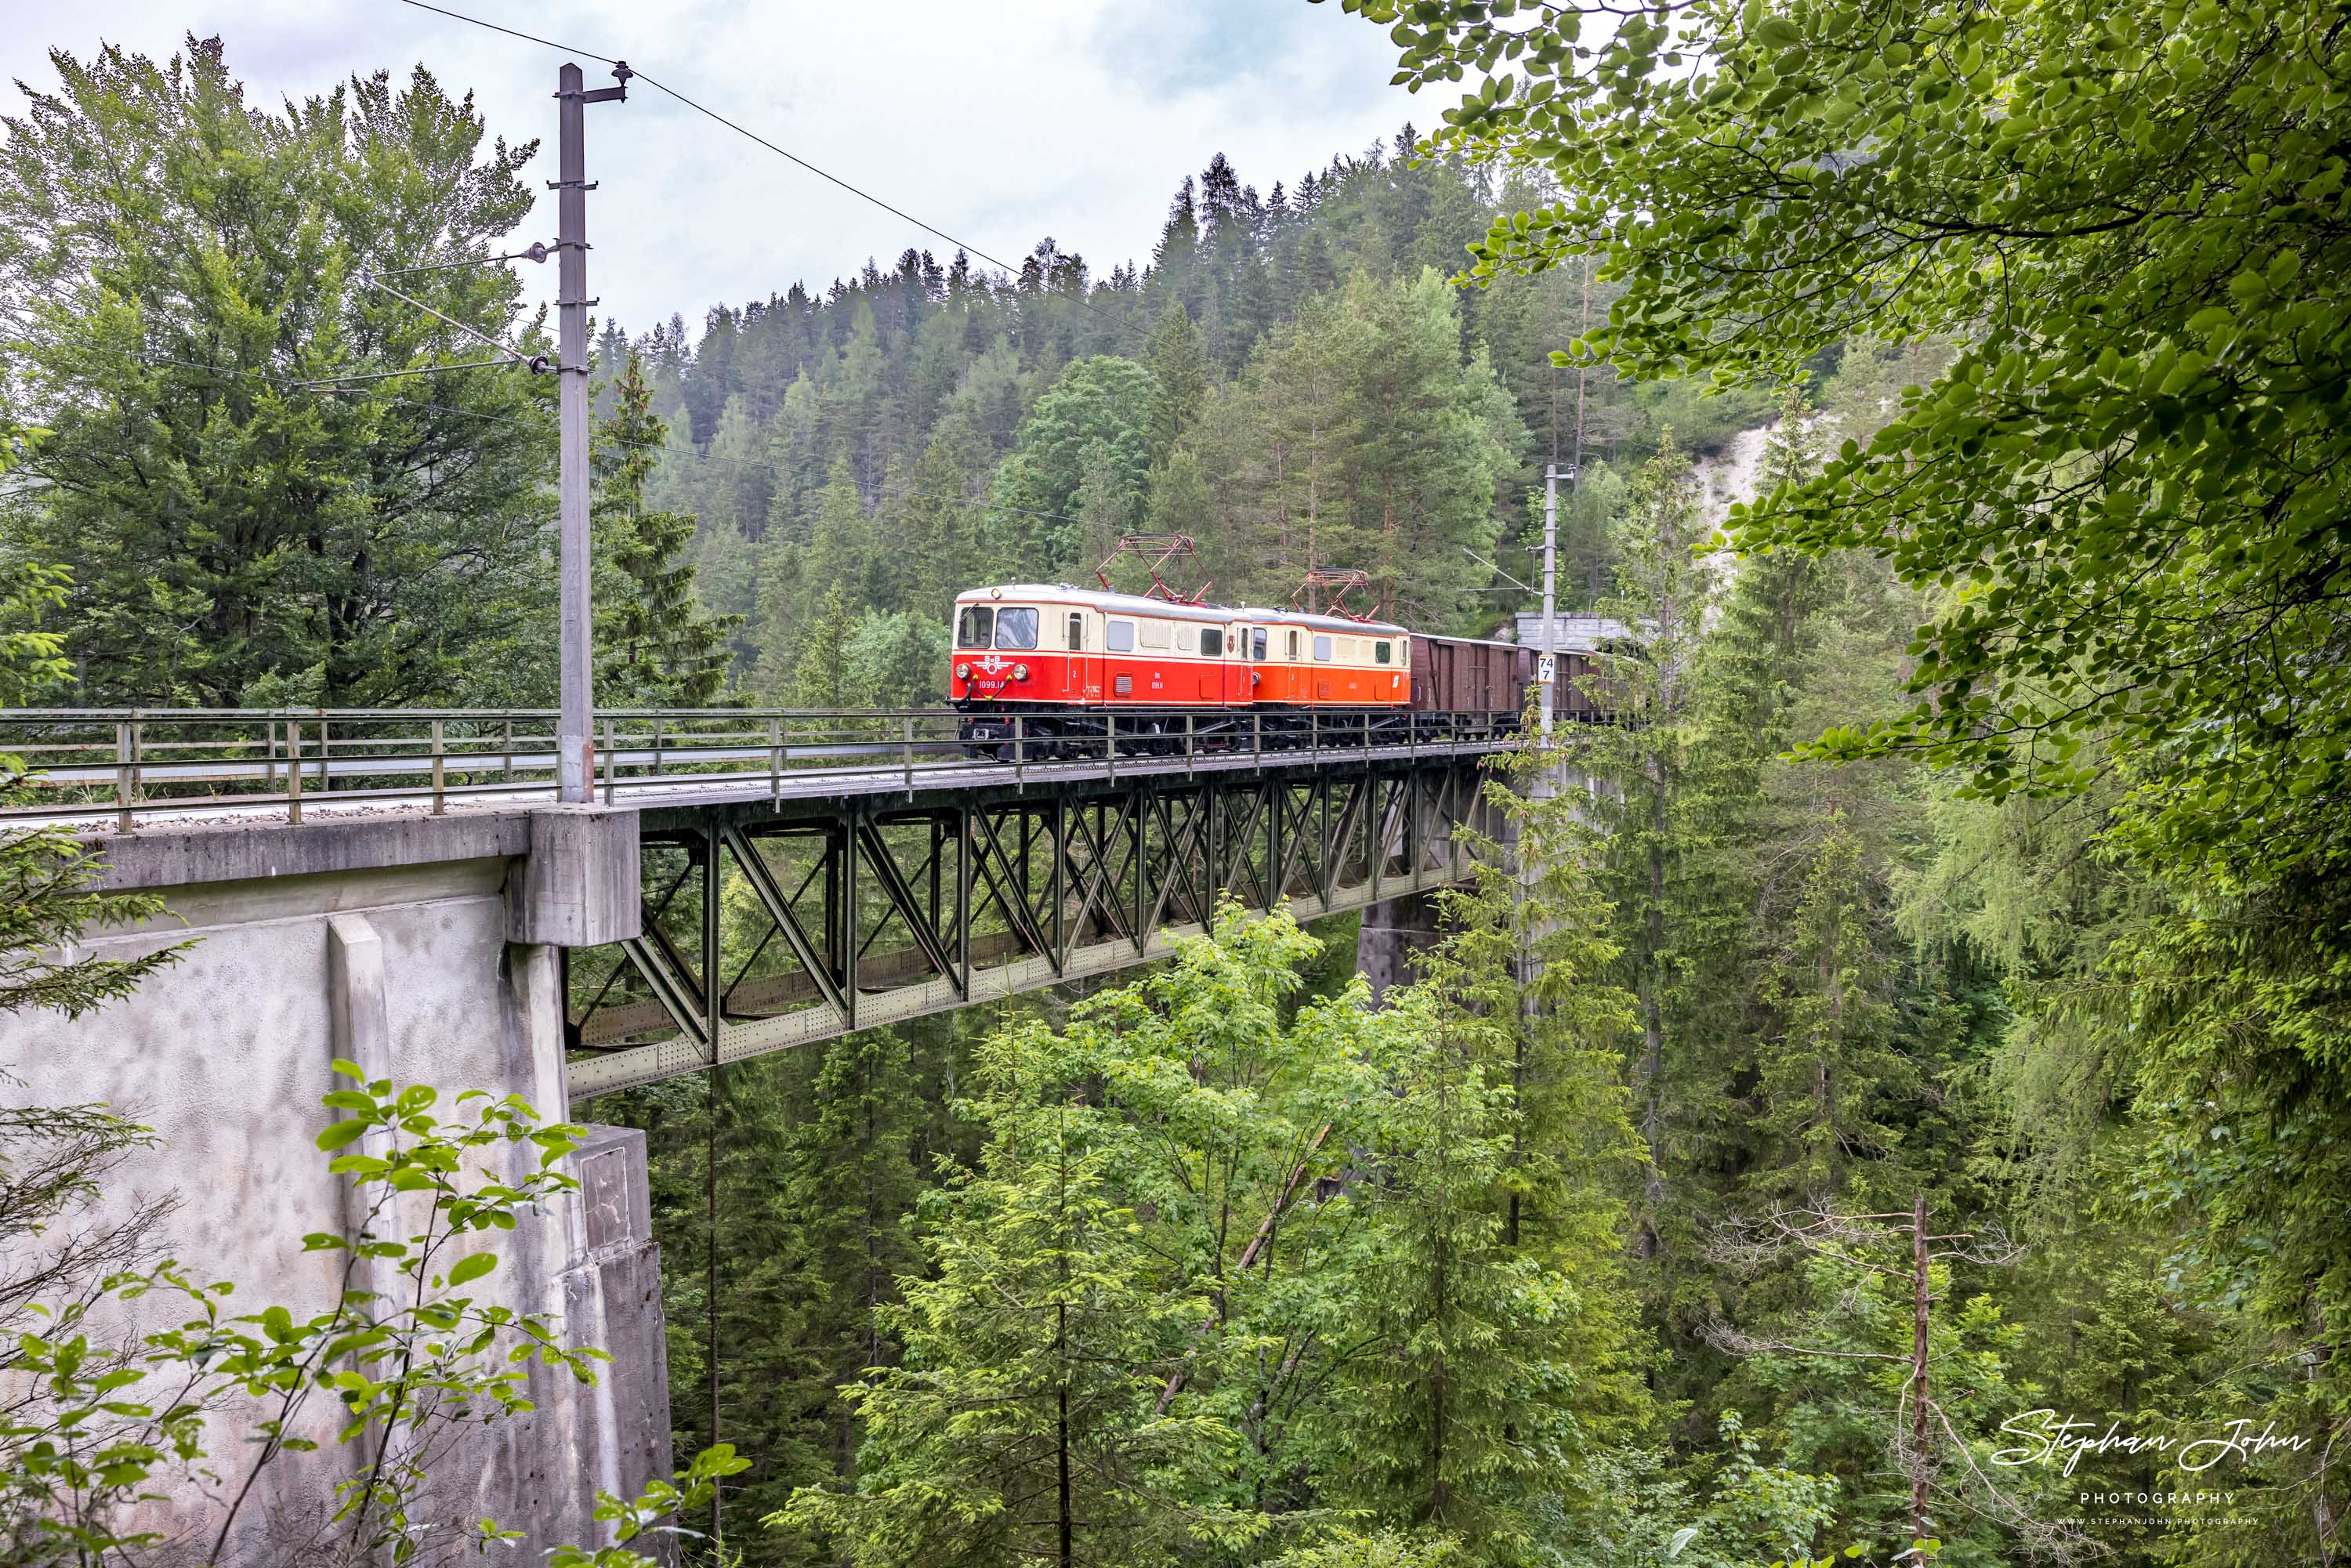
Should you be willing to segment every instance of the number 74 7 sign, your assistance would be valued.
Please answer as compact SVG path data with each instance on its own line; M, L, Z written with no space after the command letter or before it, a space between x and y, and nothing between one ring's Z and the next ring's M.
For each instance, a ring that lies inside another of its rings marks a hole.
M1549 685L1554 683L1556 673L1556 658L1554 654L1545 653L1539 656L1536 680L1539 684Z

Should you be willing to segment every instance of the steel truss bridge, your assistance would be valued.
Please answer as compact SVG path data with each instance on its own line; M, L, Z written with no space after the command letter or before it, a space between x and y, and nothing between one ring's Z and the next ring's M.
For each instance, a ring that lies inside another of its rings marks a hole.
M1170 956L1178 938L1205 932L1221 898L1310 920L1458 883L1470 873L1471 846L1503 834L1483 789L1487 759L1519 744L1518 713L1314 715L1303 733L1251 724L1207 734L1186 712L1120 714L1111 735L1013 741L973 757L954 712L808 713L743 709L599 716L598 797L636 810L643 909L640 936L564 953L569 1075L575 1099L1055 984L1091 978ZM0 754L17 758L33 781L0 800L0 826L50 822L96 834L200 824L273 826L389 811L442 814L551 801L556 790L553 712L0 712Z

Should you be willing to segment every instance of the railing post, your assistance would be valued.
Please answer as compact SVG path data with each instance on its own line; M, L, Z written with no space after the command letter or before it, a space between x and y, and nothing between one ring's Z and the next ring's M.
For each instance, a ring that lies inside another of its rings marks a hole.
M1112 780L1115 779L1116 732L1117 718L1115 713L1106 713L1105 748L1106 779Z
M322 713L319 753L321 759L321 793L331 792L331 752L330 722Z
M133 802L135 796L135 742L134 720L117 723L117 739L119 830L125 834L134 831Z
M905 787L910 799L914 792L915 717L910 713L904 717L904 761Z
M1016 712L1013 717L1013 758L1015 768L1016 788L1025 788L1025 716Z
M1195 715L1187 711L1185 716L1185 749L1187 779L1194 775L1194 752L1196 737L1195 723Z
M437 718L431 720L433 815L444 814L444 720Z
M1252 711L1252 754L1255 768L1259 771L1262 770L1263 747L1263 716L1261 712Z
M767 718L771 802L780 800L780 778L783 746L782 718L778 716L771 715Z
M288 795L289 824L299 825L301 821L302 767L300 748L300 721L289 716L287 721L288 764Z
M664 719L657 714L653 720L652 743L653 758L652 770L653 776L657 778L663 776L664 767Z
M609 807L614 803L615 781L614 720L609 716L604 718L602 727L604 780L604 803Z
M502 721L502 782L511 786L513 771L513 722L510 716Z

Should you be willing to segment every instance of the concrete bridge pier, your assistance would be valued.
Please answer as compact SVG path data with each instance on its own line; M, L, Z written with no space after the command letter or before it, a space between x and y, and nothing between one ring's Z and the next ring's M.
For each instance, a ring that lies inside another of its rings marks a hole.
M1392 987L1408 984L1416 977L1415 958L1436 943L1441 929L1435 894L1417 894L1373 904L1364 911L1358 934L1357 968L1368 980L1376 1004Z
M560 948L635 936L640 922L635 812L558 808L444 816L332 820L301 827L217 825L120 836L104 841L101 888L160 894L171 914L139 928L90 935L83 949L119 956L190 942L182 960L150 977L132 999L73 1021L36 1011L0 1018L0 1095L25 1105L104 1103L154 1130L157 1146L133 1151L107 1178L99 1223L156 1202L172 1202L154 1249L236 1286L228 1312L282 1303L301 1319L332 1301L340 1255L303 1251L308 1232L350 1232L357 1202L312 1141L339 1113L320 1107L336 1055L402 1084L433 1084L447 1117L464 1089L521 1094L547 1121L568 1119ZM600 1487L628 1497L672 1468L658 1253L652 1236L643 1134L594 1126L570 1162L580 1189L553 1211L499 1238L500 1264L482 1287L510 1307L559 1315L568 1343L609 1352L593 1386L534 1368L530 1412L470 1430L434 1463L431 1515L459 1530L486 1515L527 1533L526 1556L559 1543L607 1544L591 1511ZM316 1452L286 1454L240 1515L231 1557L252 1563L336 1561L328 1514L357 1456L316 1418ZM216 1531L219 1505L189 1489L145 1508L138 1523L175 1536ZM235 1480L252 1412L224 1412L207 1434L214 1468ZM109 1329L133 1333L183 1317L159 1296L129 1304Z

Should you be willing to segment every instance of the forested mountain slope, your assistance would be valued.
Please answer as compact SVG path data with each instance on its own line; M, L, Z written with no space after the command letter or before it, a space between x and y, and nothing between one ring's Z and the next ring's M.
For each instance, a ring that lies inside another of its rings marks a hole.
M1193 579L1227 599L1286 601L1309 565L1363 569L1395 612L1434 630L1483 632L1500 625L1512 601L1474 555L1511 568L1539 512L1541 464L1575 449L1578 382L1548 360L1585 319L1604 317L1612 293L1571 272L1465 291L1449 280L1489 223L1536 196L1457 161L1408 158L1377 146L1260 193L1219 154L1176 193L1154 256L1098 276L1082 256L1044 240L1012 278L914 250L813 294L801 286L748 306L715 308L697 331L678 318L633 340L611 323L599 343L607 374L637 353L669 437L650 488L655 505L700 517L694 554L705 603L742 620L732 634L737 674L747 694L770 701L904 701L935 696L944 604L961 586L1019 578L1084 580L1123 531L1184 532L1200 541ZM1570 603L1600 587L1616 473L1648 457L1669 424L1687 448L1708 453L1763 416L1754 399L1698 399L1688 387L1635 388L1604 373L1587 378L1582 409L1593 500L1567 520Z

